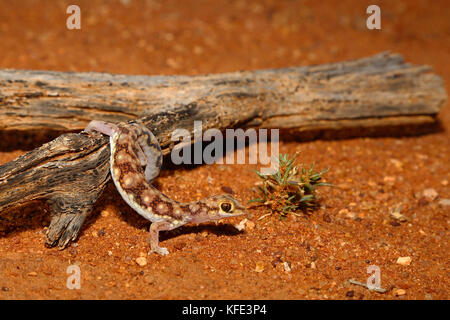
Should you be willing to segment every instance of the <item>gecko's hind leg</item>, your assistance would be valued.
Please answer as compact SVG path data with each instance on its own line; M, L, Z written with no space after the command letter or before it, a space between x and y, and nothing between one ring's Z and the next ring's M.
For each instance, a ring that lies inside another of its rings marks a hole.
M120 129L115 124L97 120L92 120L86 127L83 132L88 132L97 131L101 133L109 136L113 136L113 134L119 133Z
M151 131L149 130L143 125L143 129L144 135L140 136L137 142L138 150L142 151L142 155L145 159L146 164L145 172L145 176L148 181L152 181L154 179L159 175L162 165L162 152L158 141ZM142 156L138 153L139 158ZM140 158L141 164L142 162Z
M136 151L139 161L142 167L143 166L147 166L148 164L148 160L143 150L142 149L141 145L139 144L140 143L136 144Z

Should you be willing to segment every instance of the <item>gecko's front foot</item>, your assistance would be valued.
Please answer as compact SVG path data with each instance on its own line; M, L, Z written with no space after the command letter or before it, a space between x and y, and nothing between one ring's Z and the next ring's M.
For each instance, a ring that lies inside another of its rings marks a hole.
M157 248L153 248L148 252L148 256L149 255L153 253L155 253L165 256L163 255L168 255L169 253L169 252L166 248L162 247L155 247Z

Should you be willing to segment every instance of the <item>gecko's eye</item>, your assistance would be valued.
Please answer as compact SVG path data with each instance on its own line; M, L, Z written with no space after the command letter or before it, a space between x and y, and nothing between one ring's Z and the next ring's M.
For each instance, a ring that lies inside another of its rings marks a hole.
M227 202L224 202L220 204L220 209L226 213L228 213L232 211L233 207L231 203Z

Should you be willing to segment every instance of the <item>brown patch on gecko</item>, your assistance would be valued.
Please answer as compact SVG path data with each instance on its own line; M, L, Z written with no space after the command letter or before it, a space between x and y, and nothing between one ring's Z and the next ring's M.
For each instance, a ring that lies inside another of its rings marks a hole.
M130 162L125 159L124 159L120 161L114 159L114 164L115 168L119 170L120 174L115 176L119 177L122 177L122 179L125 174L131 173L140 174L143 172L142 167L135 165L134 162Z
M120 126L121 132L125 134L126 135L130 135L130 131L127 127L123 126Z
M197 203L190 204L186 206L186 210L187 210L193 215L197 215L202 212L202 209L205 209L209 211L209 209L207 205L203 203L199 202L195 202Z

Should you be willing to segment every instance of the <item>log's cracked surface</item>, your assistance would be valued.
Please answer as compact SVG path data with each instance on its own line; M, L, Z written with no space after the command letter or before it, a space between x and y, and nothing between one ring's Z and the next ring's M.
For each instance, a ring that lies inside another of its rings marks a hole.
M97 73L68 73L44 71L0 70L0 130L33 130L50 129L67 131L82 130L91 119L118 122L139 118L155 133L166 155L173 147L169 137L175 128L185 128L192 131L194 120L203 120L203 129L241 127L289 128L303 132L312 130L423 124L432 123L447 98L442 79L429 71L428 67L407 65L399 55L384 53L368 58L324 65L198 76L134 76ZM84 221L109 180L109 153L108 140L100 135L91 137L85 134L68 133L0 167L0 212L34 200L46 200L53 214L47 237L47 245L64 247L77 237Z

